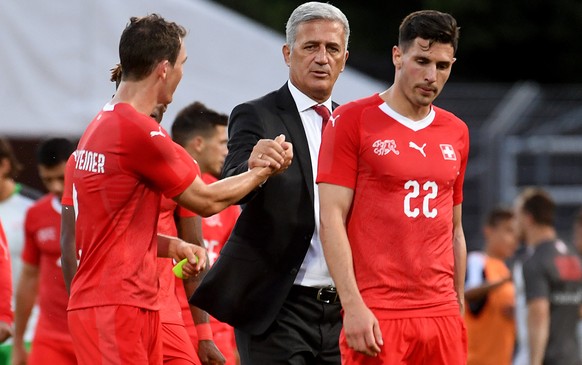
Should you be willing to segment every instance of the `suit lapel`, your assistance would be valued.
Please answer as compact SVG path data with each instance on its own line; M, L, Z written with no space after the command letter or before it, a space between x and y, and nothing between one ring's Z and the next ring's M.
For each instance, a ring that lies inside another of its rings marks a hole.
M314 198L313 183L314 179L312 169L311 159L306 135L295 103L288 88L287 83L277 92L277 106L280 110L280 115L283 122L290 134L288 140L291 140L294 146L293 150L295 159L299 164L312 201L313 202Z

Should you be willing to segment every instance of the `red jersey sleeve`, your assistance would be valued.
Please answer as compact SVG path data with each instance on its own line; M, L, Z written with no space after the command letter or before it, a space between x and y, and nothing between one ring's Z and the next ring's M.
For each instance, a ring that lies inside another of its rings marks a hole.
M197 214L179 205L178 205L176 213L177 213L178 217L183 218L188 218L195 217L198 215ZM196 176L201 176L201 172L200 168L198 164L195 160L193 160L195 169ZM180 155L185 159L192 159L192 157L182 148L180 152ZM185 155L183 154L186 153Z
M467 163L469 156L469 135L468 128L464 122L460 122L462 126L463 130L460 139L461 139L460 144L461 164L458 177L455 181L453 193L453 206L461 204L463 200L463 187Z
M359 114L357 104L351 103L336 108L324 133L320 149L318 165L317 183L328 183L343 186L351 189L355 188L358 169L359 133Z
M133 128L125 129L129 132L122 137L128 143L124 147L127 154L132 157L123 160L128 170L144 177L167 197L172 198L183 192L194 180L196 176L196 168L194 160L183 148L172 141L168 133L152 119L144 115L138 118L126 119L126 123L135 123Z
M33 223L33 218L31 218L31 210L29 209L26 215L24 224L25 234L24 248L22 254L22 260L26 263L34 266L38 266L40 262L40 251L36 241L36 234L32 227Z
M63 194L61 200L61 204L63 205L74 206L73 195L73 171L75 167L75 162L76 152L74 152L69 158L66 165L65 174L64 189Z
M7 240L0 221L0 321L12 324L13 318L13 313L11 308L12 290L12 283L10 253L9 255Z

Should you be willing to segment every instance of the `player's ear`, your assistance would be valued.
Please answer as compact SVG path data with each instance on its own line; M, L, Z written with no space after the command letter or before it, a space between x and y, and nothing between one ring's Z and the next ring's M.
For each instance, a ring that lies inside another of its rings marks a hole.
M402 51L400 47L398 46L394 46L392 49L392 60L394 65L396 69L399 69L401 67L402 63Z
M191 140L192 145L196 152L200 153L202 150L204 146L205 141L203 137L201 136L196 136Z
M164 61L160 61L156 67L156 73L159 75L157 76L161 78L164 80L166 79L168 71L170 64L168 60L162 60Z

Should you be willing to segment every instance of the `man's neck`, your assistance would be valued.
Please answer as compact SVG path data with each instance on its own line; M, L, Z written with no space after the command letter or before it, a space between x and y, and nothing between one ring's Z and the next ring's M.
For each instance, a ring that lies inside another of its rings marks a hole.
M0 178L0 202L2 202L6 200L11 197L14 193L16 189L16 184L14 180L10 178Z
M536 225L538 226L531 227L526 234L526 244L529 246L536 247L541 243L557 239L557 234L555 228L550 226L540 225Z
M411 103L402 92L400 92L394 85L387 90L381 93L380 96L390 108L399 114L413 121L419 121L425 118L431 112L431 106L419 106Z
M121 103L126 103L131 105L138 112L146 115L150 115L158 103L157 96L148 79L136 82L132 81L122 81L118 89L111 102L112 104Z
M486 255L493 258L504 261L505 259L506 258L496 252L490 248L488 244L486 244L485 247L486 247L485 252Z

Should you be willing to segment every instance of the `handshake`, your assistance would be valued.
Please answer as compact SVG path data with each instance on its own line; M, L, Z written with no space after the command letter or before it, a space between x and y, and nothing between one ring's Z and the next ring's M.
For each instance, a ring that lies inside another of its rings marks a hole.
M285 137L282 133L273 140L269 139L260 139L254 147L248 160L248 166L249 170L253 171L257 168L259 175L267 178L283 172L291 165L293 157L293 145L289 142L285 141Z

